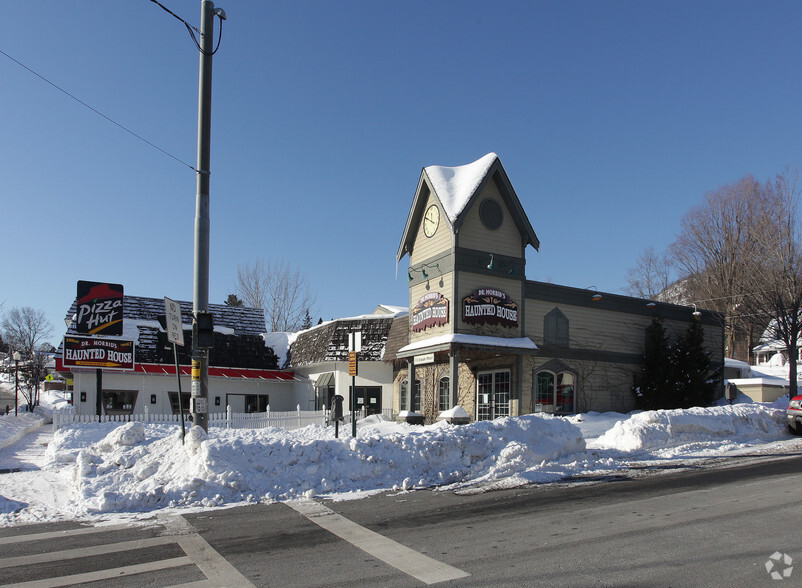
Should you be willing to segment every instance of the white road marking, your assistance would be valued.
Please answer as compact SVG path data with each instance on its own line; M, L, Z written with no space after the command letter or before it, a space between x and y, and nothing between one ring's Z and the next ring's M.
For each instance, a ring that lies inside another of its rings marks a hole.
M167 527L173 530L188 531L189 533L172 537L214 586L236 586L240 588L256 588L253 584L222 556L208 544L183 517L179 516L172 519Z
M142 549L155 546L177 543L174 537L155 537L146 539L141 539L80 548L22 556L9 557L0 559L0 569L15 566L31 565L77 558L111 554L132 550Z
M298 500L285 503L317 525L345 540L374 557L403 572L427 584L433 584L470 576L469 573L429 557L359 525L338 514L321 504L311 500Z
M194 565L193 559L185 556L163 560L111 569L107 569L98 571L32 581L6 585L10 588L53 588L82 583L101 581L166 569Z

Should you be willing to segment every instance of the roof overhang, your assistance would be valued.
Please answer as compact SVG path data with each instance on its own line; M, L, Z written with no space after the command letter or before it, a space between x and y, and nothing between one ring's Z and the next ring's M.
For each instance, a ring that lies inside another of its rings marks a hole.
M457 349L474 349L504 355L535 355L539 351L537 346L529 337L513 338L497 337L463 334L448 334L416 342L402 347L397 354L397 359L404 359L427 353Z

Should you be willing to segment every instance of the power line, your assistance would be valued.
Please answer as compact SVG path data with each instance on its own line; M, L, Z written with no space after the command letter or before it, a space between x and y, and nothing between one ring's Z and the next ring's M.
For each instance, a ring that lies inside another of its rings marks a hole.
M0 49L0 53L18 65L48 84L60 91L80 104L124 131L176 161L188 167L197 173L201 173L195 167L168 152L101 112L69 92L8 54Z
M184 24L198 50L202 53L206 54L206 51L201 46L195 36L195 33L202 35L199 29L190 24L184 19L173 12L156 0L149 0L161 8L166 12ZM217 45L214 50L207 54L214 55L217 51L220 45L222 34L222 22L225 18L225 13L223 12L221 17L220 18L219 31ZM220 16L216 11L216 15Z

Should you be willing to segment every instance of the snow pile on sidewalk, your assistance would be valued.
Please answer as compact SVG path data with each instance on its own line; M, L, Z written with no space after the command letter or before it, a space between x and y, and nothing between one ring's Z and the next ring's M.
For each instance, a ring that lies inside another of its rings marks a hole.
M7 447L15 443L21 439L28 433L32 432L42 427L45 421L41 416L35 413L23 412L18 412L17 417L12 410L8 415L4 414L0 415L0 449Z
M190 429L183 447L176 427L130 423L111 430L107 436L82 449L73 445L82 435L78 427L59 429L48 450L54 465L74 462L72 477L77 494L74 503L83 505L87 513L132 512L179 506L215 506L233 502L281 500L301 495L314 496L393 489L401 490L500 478L586 451L580 430L561 418L531 415L461 426L442 423L423 428L401 425L373 417L360 423L359 437L333 438L333 429L313 425L293 432L272 428L257 431L212 429L208 435L198 427Z
M627 419L616 422L613 427L594 441L590 447L617 450L627 452L664 450L690 444L755 443L765 443L787 437L785 429L785 410L774 406L756 403L745 403L725 406L679 410L648 411L631 414Z

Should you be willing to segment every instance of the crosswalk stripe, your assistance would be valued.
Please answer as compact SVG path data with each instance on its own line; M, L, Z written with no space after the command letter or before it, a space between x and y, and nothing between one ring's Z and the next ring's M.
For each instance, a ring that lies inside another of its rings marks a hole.
M123 567L58 577L6 585L7 588L56 588L73 584L95 582L167 569L192 565L196 563L188 556L179 557Z
M130 530L132 526L120 525L109 525L111 526L91 527L83 527L61 531L46 532L12 536L0 537L0 546L31 541L37 541L49 539L70 537L88 534L102 533L119 530Z
M22 556L9 557L0 559L0 569L16 566L31 565L62 560L103 555L173 543L178 543L174 537L153 537L155 538L142 539L67 550Z
M469 573L434 559L357 524L336 513L325 506L312 500L296 500L285 503L314 523L391 566L427 584L433 584L470 576Z

